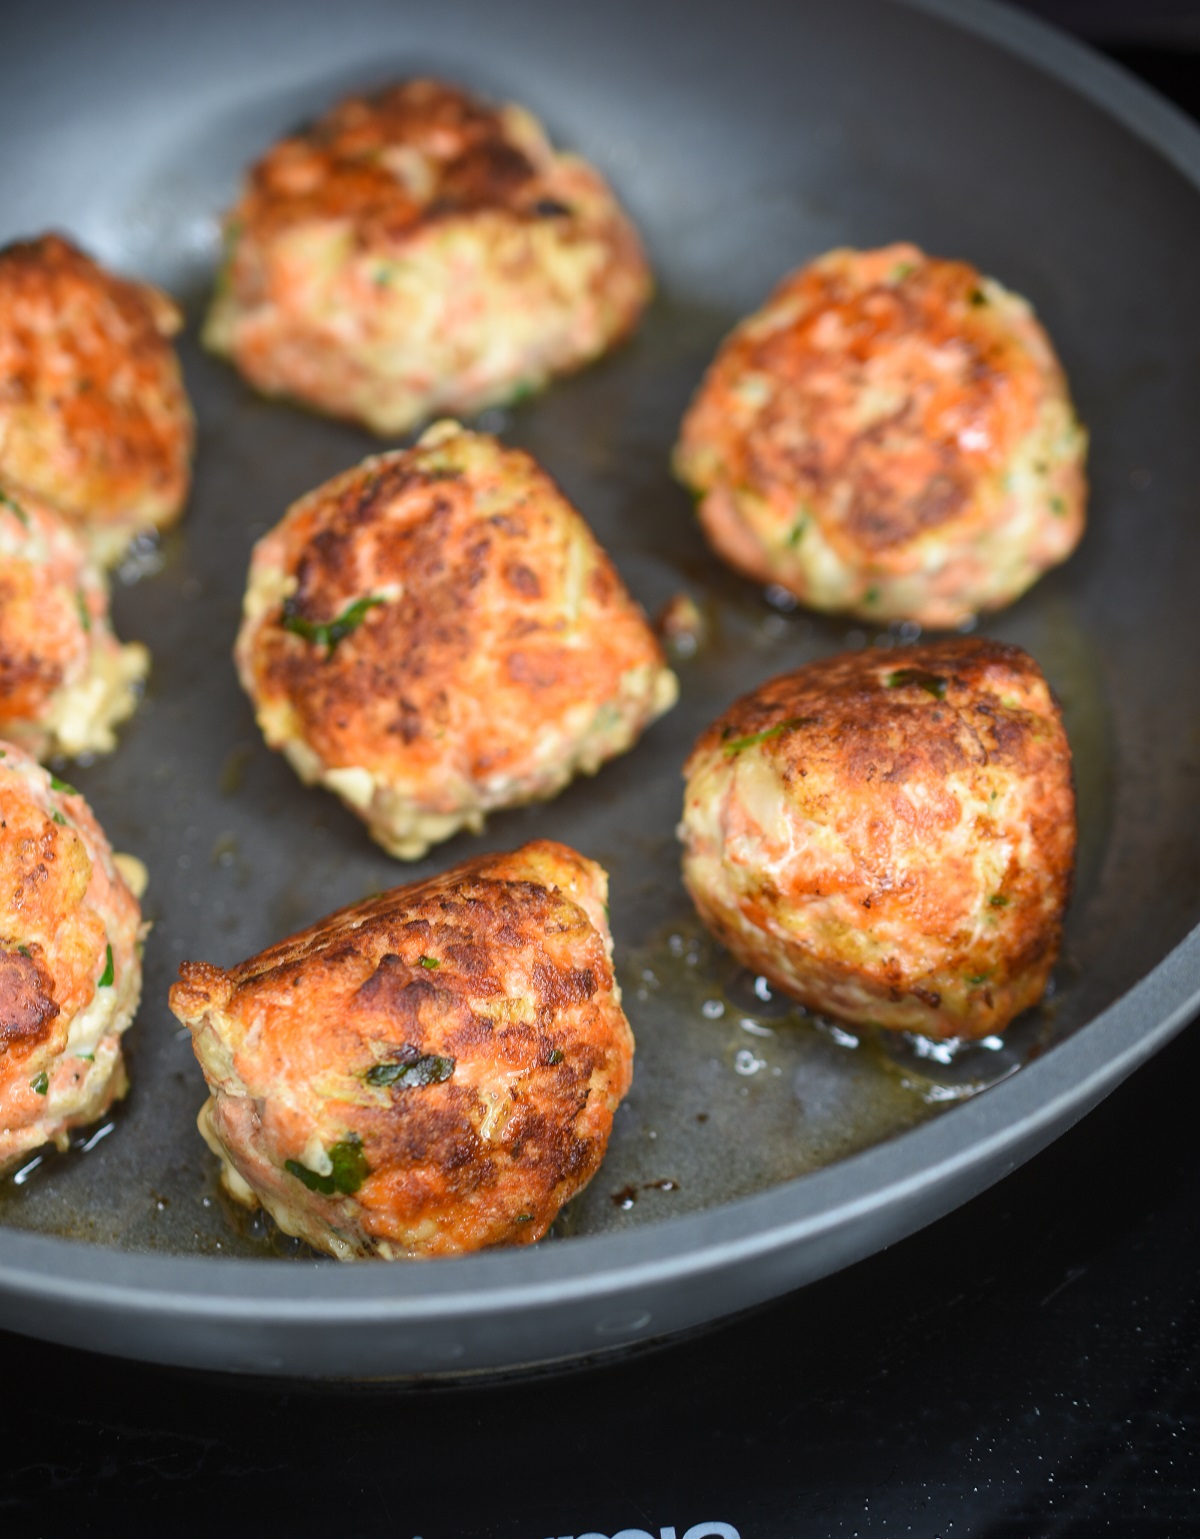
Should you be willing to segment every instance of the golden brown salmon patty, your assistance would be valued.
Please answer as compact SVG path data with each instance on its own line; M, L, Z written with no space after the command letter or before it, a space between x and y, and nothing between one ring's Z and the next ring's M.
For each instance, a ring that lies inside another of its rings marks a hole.
M153 286L113 275L63 238L52 234L0 249L0 476L19 496L23 491L42 497L83 532L103 565L117 561L133 535L169 526L179 517L189 488L193 423L171 338L183 322L173 302Z
M1075 857L1075 814L1070 753L1056 703L1035 662L1020 649L986 640L961 638L893 650L876 649L833 657L771 680L736 703L701 736L688 761L682 837L685 882L706 924L737 958L812 1008L860 1025L876 1024L939 1038L989 1036L1040 999L1058 952Z
M128 1088L119 1039L136 1013L141 987L141 920L138 900L146 872L134 858L114 854L84 798L10 743L0 745L0 1172L20 1162L27 1153L50 1141L65 1149L70 1129L95 1121Z
M909 619L933 627L954 627L975 613L1007 605L1076 547L1084 528L1086 435L1076 419L1058 359L1028 304L967 264L930 258L912 245L900 244L874 251L834 250L784 279L763 308L741 323L722 346L685 418L675 453L675 471L699 498L699 517L714 548L732 565L755 579L783 586L807 606L880 620Z
M170 995L171 1009L189 1027L211 1094L200 1115L201 1133L224 1163L223 1179L235 1198L266 1207L282 1229L341 1259L435 1256L540 1239L565 1201L589 1181L603 1159L615 1109L631 1083L633 1043L613 971L603 868L561 845L541 840L509 854L489 855L341 910L229 971L188 961Z
M120 645L111 631L107 585L74 530L46 506L23 492L19 498L0 486L0 737L14 741L38 758L107 752L115 748L114 726L132 713L150 659L145 648L136 644Z
M226 254L204 333L209 348L230 358L252 385L389 434L399 433L440 412L469 413L532 389L599 356L634 327L650 295L651 276L636 233L599 173L577 156L556 153L533 115L516 105L490 106L456 87L432 80L416 80L343 101L305 133L279 142L250 171L241 198L225 220Z
M673 704L678 690L656 638L584 521L530 456L447 422L434 425L413 449L371 458L302 498L255 548L235 659L269 746L283 750L303 780L324 784L366 821L373 837L397 857L415 858L462 827L480 830L487 811L553 796L577 773L593 773L609 758L629 748L650 721Z

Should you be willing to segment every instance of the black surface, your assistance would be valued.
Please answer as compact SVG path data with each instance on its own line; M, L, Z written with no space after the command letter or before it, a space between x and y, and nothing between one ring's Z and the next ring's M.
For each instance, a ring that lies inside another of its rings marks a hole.
M452 1389L313 1391L156 1371L1 1335L8 1427L0 1455L0 1534L279 1532L292 1525L314 1533L513 1539L676 1528L722 1521L745 1539L910 1534L956 1539L1200 1534L1200 1212L1194 1088L1200 1078L1200 1033L1190 1030L1035 1162L956 1213L885 1253L706 1336L644 1356L566 1376ZM1127 61L1192 107L1200 106L1200 66L1142 50Z

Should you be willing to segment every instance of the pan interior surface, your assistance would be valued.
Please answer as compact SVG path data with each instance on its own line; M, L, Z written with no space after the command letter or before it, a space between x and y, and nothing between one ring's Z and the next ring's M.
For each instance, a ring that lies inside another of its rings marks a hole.
M1066 82L936 16L885 0L743 6L734 30L724 7L605 7L347 4L333 13L309 0L248 8L213 0L200 11L125 5L14 11L12 53L27 60L0 101L0 133L17 149L0 168L2 238L60 227L112 265L165 284L188 309L181 356L200 425L195 491L183 526L115 587L117 631L150 646L155 664L147 696L112 757L71 772L117 847L137 854L150 868L145 998L128 1044L133 1088L126 1103L64 1156L43 1152L0 1188L0 1254L6 1228L142 1255L295 1259L307 1251L226 1203L193 1122L205 1091L188 1039L166 1009L166 991L185 957L229 965L338 906L479 852L546 836L572 844L608 867L620 979L638 1044L635 1081L599 1176L560 1219L556 1238L644 1231L647 1247L670 1244L670 1220L746 1198L899 1137L1056 1050L1161 963L1200 916L1200 665L1192 592L1200 560L1200 441L1190 417L1200 393L1200 197L1181 169ZM833 245L873 246L900 239L972 262L1031 299L1060 351L1090 440L1091 523L1077 556L980 630L1033 652L1062 700L1075 756L1081 827L1080 866L1054 995L995 1048L976 1048L948 1062L804 1018L736 969L702 933L678 879L679 769L697 732L735 697L770 675L846 647L901 644L899 635L776 606L710 555L667 462L681 414L720 338L790 269ZM364 433L255 396L195 342L218 244L217 213L231 202L241 169L275 138L347 91L415 73L435 73L526 104L610 176L647 239L660 291L637 337L609 359L482 424L538 456L587 518L649 613L683 590L702 605L710 639L679 667L683 700L634 751L549 804L493 817L483 838L460 837L411 867L391 862L331 798L303 786L262 743L229 661L250 549L295 497L381 446Z

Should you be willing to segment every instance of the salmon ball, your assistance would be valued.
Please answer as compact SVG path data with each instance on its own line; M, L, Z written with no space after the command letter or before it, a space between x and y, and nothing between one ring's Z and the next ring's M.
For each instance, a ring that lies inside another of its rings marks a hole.
M832 657L771 680L737 702L700 737L687 763L682 837L684 880L705 923L739 960L809 1007L860 1026L875 1025L939 1038L976 1038L996 1033L1041 997L1058 953L1073 871L1076 836L1070 753L1057 705L1035 662L1020 649L988 640L958 638L893 650L875 649Z
M500 1244L527 1244L541 1238L565 1201L589 1182L604 1156L615 1110L631 1083L633 1042L613 972L604 869L565 846L541 840L508 854L486 856L346 908L228 971L203 963L183 963L170 1006L189 1029L211 1093L200 1115L200 1131L223 1163L223 1180L235 1198L267 1209L282 1229L341 1259L444 1256Z
M585 523L531 457L448 422L434 425L413 449L371 458L302 498L255 548L235 658L268 744L284 752L303 780L330 788L366 822L374 839L399 858L414 858L461 828L481 829L487 811L554 796L577 772L589 773L632 745L646 725L675 701L678 685L647 622Z
M1027 302L963 262L932 259L910 244L870 251L835 250L788 276L758 312L739 324L719 350L683 422L673 465L697 497L700 522L718 554L755 580L782 586L808 607L882 621L905 619L944 629L1011 602L1076 547L1084 528L1086 435L1075 416L1060 363Z
M47 506L24 493L19 498L0 487L0 735L23 747L36 758L109 752L115 747L114 726L132 713L150 658L145 648L137 644L120 645L111 631L107 584L73 529Z
M61 236L50 234L0 249L0 477L18 497L25 493L44 499L81 531L103 565L118 561L133 536L167 527L179 518L189 489L193 420L171 339L183 321L171 299L151 285L114 276Z
M131 856L115 855L83 797L10 742L0 746L0 1172L19 1164L27 1154L50 1141L65 1149L71 1129L96 1121L128 1089L120 1038L133 1019L140 998L142 924L138 900L145 883L145 869Z
M452 85L423 78L343 101L306 132L277 143L250 171L239 201L225 219L225 259L205 330L206 345L231 359L252 386L390 435L400 433L440 412L469 413L528 392L600 355L634 328L650 294L651 279L637 234L602 177L583 158L554 151L539 121L518 105L493 106Z

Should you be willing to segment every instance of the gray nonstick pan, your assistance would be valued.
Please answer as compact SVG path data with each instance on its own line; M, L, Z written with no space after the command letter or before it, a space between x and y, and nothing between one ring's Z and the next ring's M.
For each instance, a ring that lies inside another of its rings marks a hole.
M153 649L149 695L111 758L72 771L117 847L139 854L151 871L145 999L130 1041L131 1097L68 1153L33 1157L0 1189L0 1325L67 1343L184 1366L314 1376L438 1375L565 1360L672 1334L799 1286L908 1234L995 1181L1067 1128L1184 1024L1200 1000L1200 431L1200 134L1109 63L984 0L744 0L743 5L349 0L209 0L200 8L121 1L103 6L6 6L6 85L0 100L0 238L62 228L110 264L164 283L189 309L184 365L200 423L195 492L183 527L126 569L114 598L119 632ZM970 260L1031 299L1059 347L1091 439L1091 526L1077 555L984 629L1035 654L1063 701L1076 761L1082 848L1064 955L1049 1000L995 1042L953 1056L854 1035L790 1009L705 940L681 888L674 835L682 762L697 731L738 694L770 674L845 647L903 644L904 637L778 607L711 557L666 463L680 415L717 341L787 270L828 247L902 240ZM583 511L649 612L686 590L709 619L709 643L679 667L683 700L632 753L547 805L494 817L483 839L459 838L411 869L387 860L346 812L263 748L229 660L250 547L295 496L378 447L360 431L258 399L194 342L216 254L217 219L252 156L344 91L419 72L440 74L530 107L611 176L648 239L660 292L638 337L608 360L484 424L537 454ZM638 1043L635 1082L599 1175L538 1247L427 1264L338 1266L227 1206L193 1122L205 1087L165 996L183 957L230 964L336 906L483 850L538 837L562 838L609 867L621 983Z

